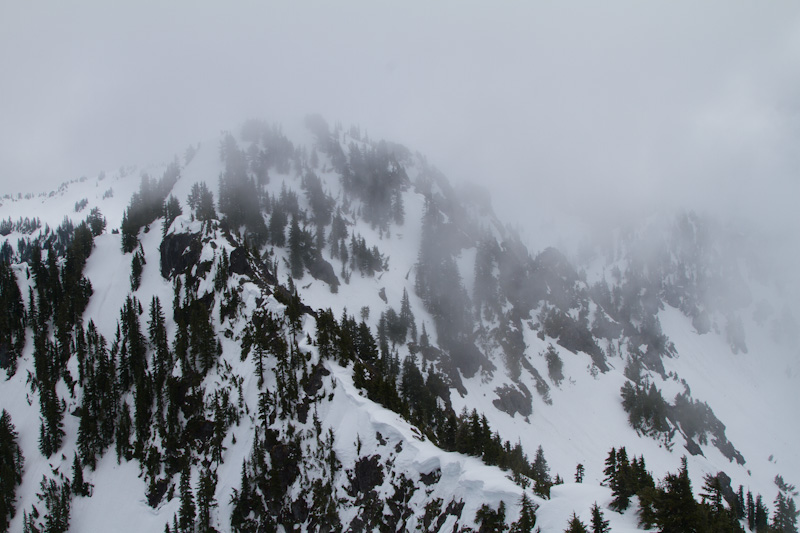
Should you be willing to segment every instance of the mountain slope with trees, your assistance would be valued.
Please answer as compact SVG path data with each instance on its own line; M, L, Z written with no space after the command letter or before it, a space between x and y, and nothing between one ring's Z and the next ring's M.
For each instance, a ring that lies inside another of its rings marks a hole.
M0 297L9 311L0 323L3 413L3 517L14 531L119 529L121 515L142 527L176 532L227 530L531 531L535 527L605 530L644 527L792 531L796 527L797 423L774 405L796 405L800 364L793 349L794 314L777 290L709 219L690 213L650 221L572 259L554 247L533 253L494 213L484 195L451 183L421 155L312 116L305 121L314 143L296 144L276 125L254 120L219 140L191 147L167 166L71 182L49 195L2 198ZM753 429L776 437L767 445L753 436Z

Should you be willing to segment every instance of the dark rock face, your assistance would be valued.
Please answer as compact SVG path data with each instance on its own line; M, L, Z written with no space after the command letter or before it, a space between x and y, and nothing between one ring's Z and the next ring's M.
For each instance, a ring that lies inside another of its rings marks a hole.
M314 397L319 390L323 388L323 378L331 374L321 363L317 363L312 370L308 377L308 381L303 384L304 391L308 397Z
M293 301L294 295L288 291L285 287L281 285L274 286L274 290L273 294L276 300L283 304L288 306L295 305L298 307L297 312L301 314L307 314L316 317L316 312L309 306L300 301L298 302Z
M202 243L198 234L173 233L165 236L160 247L161 257L161 273L163 278L167 279L171 279L176 275L187 272L195 265L199 262L200 256L202 249Z
M338 291L339 281L334 272L332 265L321 257L316 257L311 261L306 261L306 266L310 275L314 278L328 284L334 293Z
M274 481L279 493L284 494L293 483L300 473L299 465L300 453L297 445L278 443L270 448L269 453L271 462L274 468Z
M687 437L686 440L685 448L690 454L694 456L699 455L704 456L701 447L691 438Z
M435 484L440 480L441 476L441 469L438 468L428 473L420 473L420 481L429 487Z
M155 484L152 489L148 492L147 497L148 504L154 509L158 507L167 491L169 486L169 483L167 479L159 479Z
M253 277L251 268L247 260L247 255L244 249L240 247L236 247L231 253L229 257L229 269L231 273L233 273L245 276Z
M513 417L516 413L520 413L524 417L529 417L532 413L531 393L524 387L524 393L511 386L505 385L504 387L494 390L499 397L493 401L493 405L498 409L509 414Z
M383 483L384 476L380 461L380 457L377 454L370 457L362 457L356 462L351 481L352 492L356 494L360 493L364 494Z
M7 342L0 341L0 368L6 369L10 366L11 360L11 351Z
M474 343L470 342L454 342L449 348L450 355L453 365L460 370L466 378L472 378L482 367L484 371L492 372L496 369L495 365L486 357Z
M534 272L531 280L533 285L534 301L545 299L564 312L568 311L572 306L575 294L575 284L579 278L577 273L569 261L560 251L552 247L544 250L534 259Z
M323 378L331 373L320 363L314 366L311 372L306 379L300 383L306 395L302 402L298 407L298 420L304 424L307 420L308 413L312 404L317 400L316 395L323 387Z
M460 499L457 503L453 498L448 504L444 512L438 517L434 531L439 531L442 527L447 519L448 516L454 516L458 520L460 519L462 514L465 503Z

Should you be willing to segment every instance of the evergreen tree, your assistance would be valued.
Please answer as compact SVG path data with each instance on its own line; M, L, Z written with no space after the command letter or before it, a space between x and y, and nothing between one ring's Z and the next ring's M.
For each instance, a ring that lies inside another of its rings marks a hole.
M535 484L534 491L543 497L549 498L550 490L552 483L549 473L549 467L545 458L542 446L540 445L537 449L536 455L532 467L532 473Z
M131 263L131 275L130 273L131 290L135 292L140 286L144 263L146 263L143 255L140 250L134 254Z
M89 488L83 477L83 469L81 465L77 454L75 453L72 468L73 477L71 484L72 490L75 495L82 496L89 496Z
M617 465L617 453L615 448L612 448L610 451L605 463L606 466L604 470L605 477L603 483L613 490L616 483Z
M789 524L786 523L786 515L787 507L786 500L782 492L779 492L774 502L775 506L775 510L773 515L772 528L773 530L782 532L788 529Z
M269 221L268 230L269 240L274 246L283 247L286 242L285 230L288 220L284 207L280 204L275 203Z
M138 232L139 228L132 219L128 210L123 215L121 223L121 239L122 251L125 253L129 253L134 250L138 242Z
M647 470L644 457L640 455L639 459L635 458L631 464L631 473L632 493L637 494L655 487L655 483L651 474Z
M592 533L606 533L610 532L609 521L605 520L603 514L598 505L596 501L591 508L592 515L591 524L592 529Z
M121 415L117 425L115 435L117 459L119 463L122 459L129 460L132 458L130 443L130 436L132 428L132 423L129 406L127 402L122 404Z
M758 533L767 533L769 530L769 525L768 521L769 513L767 508L762 499L762 497L759 493L756 498L755 507L755 531Z
M310 207L314 223L320 228L327 226L331 221L332 210L335 203L333 199L323 190L322 182L318 176L312 172L308 172L303 176L302 185L306 192L306 197Z
M420 347L425 348L429 348L430 344L429 338L427 333L425 324L423 321L422 331L420 337Z
M211 510L217 506L217 503L214 496L217 481L216 476L209 468L205 468L201 473L196 491L197 497L197 533L209 533L215 531L211 525Z
M82 464L93 470L96 465L96 456L102 453L113 441L119 402L119 392L116 386L116 365L106 349L106 341L97 331L94 323L90 320L86 332L86 354L83 366L83 395L81 404L77 443L78 451Z
M63 429L63 421L64 405L59 400L56 392L54 383L45 382L41 384L39 392L42 421L41 422L39 444L40 450L45 457L48 457L60 449L65 433Z
M9 377L16 373L17 360L24 348L26 333L26 314L17 280L8 258L0 258L0 307L4 310L0 315L0 368L5 368ZM31 316L36 316L32 306Z
M237 231L244 225L248 234L260 245L266 234L267 229L260 211L260 191L255 181L248 173L247 156L238 146L232 135L228 134L221 143L220 151L221 157L225 164L225 169L219 179L219 200L218 204L220 213L226 217L231 228Z
M16 488L22 481L22 474L24 461L21 449L17 441L18 435L12 422L10 414L4 409L0 418L0 531L6 531L10 520L15 514L15 500Z
M289 236L289 259L291 275L295 279L302 279L304 271L303 262L303 241L300 228L298 224L297 217L293 217L291 224Z
M479 525L478 533L499 533L506 531L505 516L505 503L501 501L496 511L486 504L482 505L476 514L475 520Z
M194 529L195 511L195 504L190 483L191 468L188 464L183 470L181 474L179 488L180 495L179 524L181 533L193 533Z
M736 518L740 520L744 519L746 515L746 510L744 494L743 487L740 483L737 494L736 509Z
M536 523L536 504L531 501L526 492L523 493L520 503L521 508L520 517L517 521L513 523L510 529L510 533L531 533Z
M775 501L775 511L773 516L772 527L775 532L780 533L798 533L797 521L799 512L793 499L779 492Z
M575 480L576 483L582 483L584 476L585 470L583 464L579 463L576 467Z
M71 490L68 482L58 483L54 480L43 476L40 486L40 491L39 495L45 506L43 533L66 533L69 528L69 524L71 511Z
M720 512L724 509L723 502L722 486L718 476L707 474L704 478L703 492L700 494L702 502L709 504L710 508L716 513Z
M162 206L162 216L164 219L162 226L162 237L166 235L170 227L176 218L182 214L182 209L179 200L173 196L171 194Z
M550 378L557 387L564 379L563 370L563 363L555 348L551 345L549 345L545 355L548 369L548 374Z
M403 225L405 220L405 209L403 200L402 191L398 190L395 195L392 205L392 214L394 222L398 225Z
M586 526L577 516L573 511L572 517L568 523L567 529L565 529L565 533L588 533Z
M153 383L156 400L156 418L162 422L164 407L164 390L168 374L173 370L173 359L169 347L165 323L166 321L159 298L154 295L150 305L148 326L149 342L153 350Z
M121 227L123 253L133 252L138 244L138 236L141 228L151 224L156 218L162 214L164 200L179 176L180 169L177 163L170 164L160 180L154 180L143 174L138 193L134 194L129 205L124 214Z
M208 188L205 182L200 182L193 185L188 199L188 203L190 207L194 212L197 220L204 221L211 220L217 218L216 212L214 206L213 194Z
M622 447L616 454L616 470L612 490L614 498L609 506L621 513L628 508L631 496L635 495L635 489L631 466L627 456L626 448Z
M666 533L679 533L698 530L700 523L700 519L698 511L698 505L694 498L688 473L686 458L684 455L681 463L681 467L677 474L669 473L663 481L663 487L656 498L655 521L661 532Z
M96 237L100 235L104 232L106 228L107 222L105 218L98 207L94 207L90 212L86 220L86 221L93 236Z

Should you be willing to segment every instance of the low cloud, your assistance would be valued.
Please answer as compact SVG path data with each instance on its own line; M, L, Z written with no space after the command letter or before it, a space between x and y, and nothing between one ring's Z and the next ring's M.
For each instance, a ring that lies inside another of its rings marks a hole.
M668 205L746 216L778 230L792 226L792 200L797 197L800 36L800 9L795 2L704 2L621 2L599 5L591 2L539 3L488 8L468 2L410 3L394 6L364 2L303 5L151 3L112 7L95 3L5 6L0 24L0 67L4 74L4 98L0 105L0 182L5 192L35 190L125 164L166 161L191 143L210 138L252 116L285 122L319 111L331 122L355 123L372 136L390 138L422 152L453 179L481 183L492 191L495 206L508 220L534 233L549 225L614 223Z

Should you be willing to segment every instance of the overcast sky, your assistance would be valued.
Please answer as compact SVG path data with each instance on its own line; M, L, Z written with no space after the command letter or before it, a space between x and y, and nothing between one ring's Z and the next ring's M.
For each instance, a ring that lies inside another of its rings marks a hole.
M356 123L372 135L398 141L422 152L451 178L484 184L505 218L524 225L529 213L550 209L574 216L607 217L667 204L750 214L792 233L799 227L796 204L800 194L800 3L795 1L425 2L125 2L0 2L0 192L37 191L68 179L118 168L121 164L159 162L252 116L285 121L318 111L331 122Z

